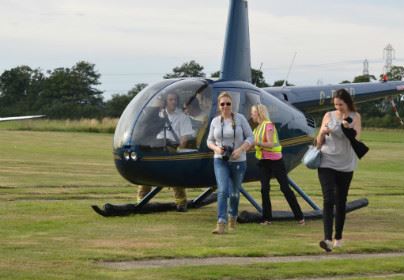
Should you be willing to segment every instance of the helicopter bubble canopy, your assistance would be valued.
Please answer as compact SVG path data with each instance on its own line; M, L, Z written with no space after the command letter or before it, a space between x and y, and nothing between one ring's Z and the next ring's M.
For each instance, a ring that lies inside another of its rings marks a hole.
M143 152L155 151L186 152L197 151L202 143L202 137L207 128L208 118L211 110L212 102L212 88L207 79L187 79L165 80L145 88L139 93L135 97L129 104L124 111L118 123L114 137L114 150L126 147L131 147Z

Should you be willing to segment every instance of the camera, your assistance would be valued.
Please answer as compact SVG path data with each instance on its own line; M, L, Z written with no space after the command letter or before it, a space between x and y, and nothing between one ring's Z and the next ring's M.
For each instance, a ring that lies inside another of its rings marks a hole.
M223 151L222 158L224 161L228 161L230 158L233 152L233 147L229 146L224 146L222 147L224 152Z

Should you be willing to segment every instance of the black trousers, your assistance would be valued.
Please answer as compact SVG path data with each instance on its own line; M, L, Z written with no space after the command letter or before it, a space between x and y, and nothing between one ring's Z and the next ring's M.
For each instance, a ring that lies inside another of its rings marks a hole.
M263 216L263 220L272 221L272 209L270 197L270 182L271 176L275 177L280 185L280 188L289 205L291 209L294 214L296 220L302 220L304 217L302 211L294 193L290 188L288 183L287 174L283 160L283 159L278 160L260 160L258 164L260 172L261 191L262 199Z
M323 197L323 215L324 235L324 239L332 241L334 213L334 206L335 208L335 239L342 239L342 234L344 226L346 214L346 204L349 187L353 176L353 172L343 172L328 168L318 168L318 175L322 189Z

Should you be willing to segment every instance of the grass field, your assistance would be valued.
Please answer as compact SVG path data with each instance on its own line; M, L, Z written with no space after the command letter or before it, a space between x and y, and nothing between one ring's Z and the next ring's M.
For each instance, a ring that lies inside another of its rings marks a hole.
M117 118L113 119L109 118L104 118L100 120L96 119L64 120L45 119L41 119L18 121L12 121L1 123L0 130L9 130L32 131L45 131L82 132L105 133L113 133L118 122Z
M104 218L92 212L90 205L94 204L134 202L137 188L123 180L115 169L112 157L112 134L92 133L25 131L11 131L0 124L0 279L274 279L316 277L351 276L355 279L367 279L376 276L389 275L384 278L403 279L398 273L404 273L404 257L392 257L362 260L327 260L312 262L286 263L270 263L236 266L232 265L121 270L104 266L103 261L137 260L141 259L222 256L288 256L325 254L317 247L322 235L322 221L308 221L305 227L298 226L295 222L279 222L267 227L254 224L242 224L235 233L215 237L209 232L214 228L216 212L215 204L185 213L172 212L111 218ZM369 198L369 206L348 214L345 233L345 246L332 254L353 253L404 252L404 130L366 130L363 135L364 140L372 149L361 162L353 180L349 200L365 197ZM321 206L321 195L315 171L309 170L301 166L290 173L292 178ZM272 190L274 210L287 210L286 202L275 185ZM172 190L162 190L156 199L160 201L172 201ZM251 183L247 187L255 197L259 199L258 183ZM245 200L241 199L240 210L252 209ZM199 194L197 189L188 192L190 198ZM311 209L300 199L306 211Z

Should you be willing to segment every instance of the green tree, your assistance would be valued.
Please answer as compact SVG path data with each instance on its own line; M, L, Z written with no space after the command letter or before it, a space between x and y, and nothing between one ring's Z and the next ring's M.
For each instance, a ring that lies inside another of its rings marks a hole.
M283 86L284 82L284 80L278 80L274 82L273 87L279 87ZM294 86L294 84L290 84L287 80L286 82L286 86Z
M101 117L104 103L102 97L102 92L94 87L99 84L100 74L96 72L95 65L84 61L80 61L70 69L68 68L58 68L51 72L48 72L49 76L46 80L44 88L40 96L40 103L45 114L53 118L88 118Z
M251 68L252 83L256 85L258 87L267 87L269 86L266 82L262 71L258 69ZM220 71L217 71L211 74L212 79L213 78L219 78L220 76Z
M211 73L211 78L219 78L220 76L220 71L216 71L216 72Z
M20 66L4 71L0 77L0 115L23 115L35 113L41 113L36 110L36 105L38 97L42 89L45 78L42 72L38 69L33 70L28 66Z
M106 110L106 115L110 117L119 117L122 113L123 111L132 99L143 89L147 86L147 84L141 83L134 85L134 87L130 90L129 90L127 94L119 95L121 94L113 94L111 99L105 103Z
M402 80L402 79L404 75L404 67L402 66L392 66L390 71L388 73L387 71L388 80L393 80L398 81ZM381 73L380 77L382 78L383 75Z
M352 83L358 83L369 82L372 80L370 79L376 80L375 76L373 75L359 75L361 76L356 76L353 81Z
M252 79L252 83L256 85L256 86L261 88L263 87L267 87L269 86L266 82L262 71L258 69L251 68Z
M164 76L164 79L174 78L191 77L205 77L205 73L201 71L205 68L193 60L189 61L191 62L187 62L178 67L173 68L173 73L169 73Z

